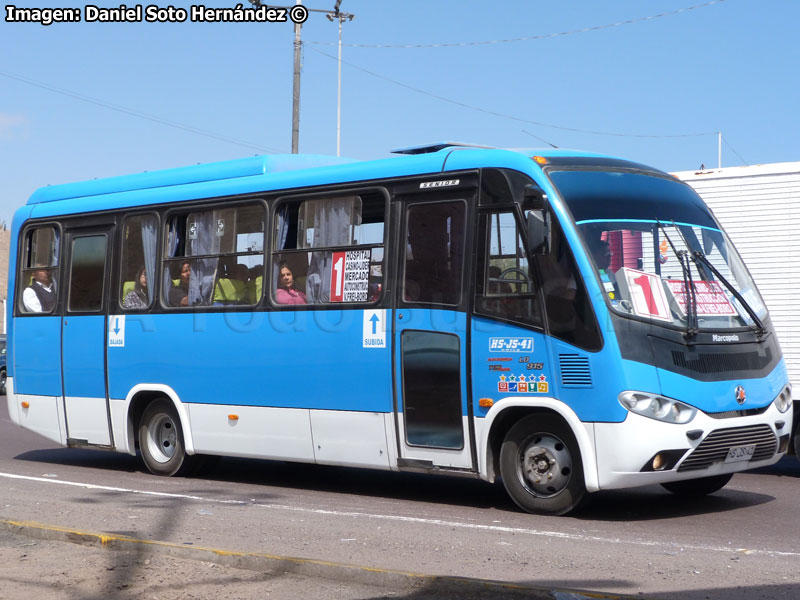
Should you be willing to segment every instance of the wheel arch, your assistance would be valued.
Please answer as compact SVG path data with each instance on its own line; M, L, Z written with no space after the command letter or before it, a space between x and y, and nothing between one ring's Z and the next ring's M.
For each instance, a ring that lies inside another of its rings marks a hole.
M189 415L186 405L180 399L177 393L169 386L161 384L139 384L130 390L126 398L126 441L128 453L135 455L138 442L137 437L138 426L145 408L153 401L160 398L166 398L172 403L178 415L183 433L183 438L184 449L187 455L195 455L191 432Z
M479 471L483 479L493 482L499 473L500 449L505 436L513 425L526 416L539 413L552 414L558 417L569 427L576 439L581 455L586 490L590 492L599 491L599 485L592 427L587 429L587 425L580 421L576 414L563 403L553 398L537 398L535 402L527 398L507 398L495 403L486 415L481 437L478 441L479 459Z

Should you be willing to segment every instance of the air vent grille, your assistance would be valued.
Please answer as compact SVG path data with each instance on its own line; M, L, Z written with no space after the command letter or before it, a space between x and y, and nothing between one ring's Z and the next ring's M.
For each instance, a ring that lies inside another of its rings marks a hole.
M592 387L592 381L588 357L576 354L559 354L559 362L562 385L568 387Z

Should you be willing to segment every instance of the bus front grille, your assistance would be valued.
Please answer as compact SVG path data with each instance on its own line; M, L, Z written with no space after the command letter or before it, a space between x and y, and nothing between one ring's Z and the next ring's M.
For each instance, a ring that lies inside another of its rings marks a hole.
M771 354L768 348L762 356L757 352L721 353L691 353L681 350L672 350L671 354L674 366L687 371L698 373L719 373L762 369L771 362Z
M773 456L777 449L777 438L769 426L764 424L744 427L722 429L711 432L701 443L683 462L678 468L678 472L704 469L715 463L724 461L731 448L756 444L756 448L750 462L754 462L767 459Z

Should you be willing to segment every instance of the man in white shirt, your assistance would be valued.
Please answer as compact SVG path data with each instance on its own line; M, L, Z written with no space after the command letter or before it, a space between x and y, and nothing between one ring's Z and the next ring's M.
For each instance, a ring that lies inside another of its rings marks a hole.
M56 301L56 296L55 287L51 279L49 269L39 269L34 272L32 284L23 291L23 304L26 311L39 313L44 312L50 312L54 309Z

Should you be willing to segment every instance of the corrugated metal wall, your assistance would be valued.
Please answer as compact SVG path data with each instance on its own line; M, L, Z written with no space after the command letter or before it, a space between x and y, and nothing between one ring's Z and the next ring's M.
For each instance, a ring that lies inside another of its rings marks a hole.
M690 184L708 204L738 249L755 280L771 314L787 364L791 381L800 387L800 161L695 172L679 172L674 175Z

